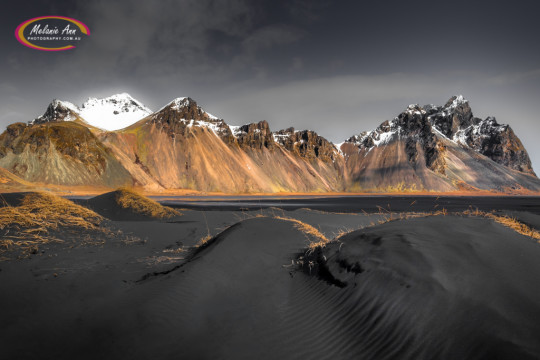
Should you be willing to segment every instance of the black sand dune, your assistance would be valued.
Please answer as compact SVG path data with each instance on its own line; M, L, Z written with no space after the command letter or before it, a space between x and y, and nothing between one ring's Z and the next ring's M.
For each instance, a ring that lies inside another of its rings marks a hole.
M539 248L538 244L507 229L482 219L450 217L429 217L401 222L387 223L371 230L353 232L307 258L317 264L314 271L321 280L339 286L348 294L345 302L334 308L336 312L349 314L348 324L357 336L359 355L368 358L389 358L412 359L424 358L451 359L519 359L538 358L540 351L540 290L534 285L540 281Z
M147 278L131 291L129 296L136 299L137 317L133 318L132 309L116 316L114 323L128 327L114 335L127 348L120 348L118 355L127 353L131 357L172 358L178 353L187 358L296 358L439 359L490 359L535 358L540 352L539 330L540 294L536 287L540 277L537 259L540 254L538 244L499 225L483 219L430 217L385 224L368 231L361 230L342 237L342 241L308 257L302 271L296 266L288 266L305 244L305 236L289 222L265 218L244 221L223 232L189 262L172 272Z
M182 215L180 212L164 206L129 189L118 189L86 200L81 199L76 202L81 205L89 208L95 211L101 215L111 220L116 220L145 221L153 219L166 219L175 218Z
M539 245L498 225L482 219L432 217L385 224L369 231L358 231L345 236L341 241L304 259L318 265L311 267L305 264L303 273L296 272L293 267L283 267L303 243L303 236L288 223L269 219L257 219L246 221L226 231L184 267L148 284L152 296L141 304L145 316L135 332L135 344L144 339L154 345L145 349L147 355L158 355L167 358L179 352L188 358L232 358L433 359L535 359L540 353L540 290L536 287L540 280Z
M317 359L540 359L540 261L540 244L486 218L447 216L434 216L376 224L384 215L328 214L310 210L283 211L268 209L250 212L206 211L186 211L179 219L142 221L125 213L112 224L146 241L132 244L108 242L101 246L83 246L55 252L53 247L43 254L21 261L0 262L0 306L3 310L0 332L1 359ZM331 239L337 231L375 224L369 228L353 231L321 250L305 253L309 242L315 240L303 232L291 221L276 219L272 216L290 217L314 225ZM215 237L204 246L193 248L209 231ZM520 217L535 220L536 216L521 211Z

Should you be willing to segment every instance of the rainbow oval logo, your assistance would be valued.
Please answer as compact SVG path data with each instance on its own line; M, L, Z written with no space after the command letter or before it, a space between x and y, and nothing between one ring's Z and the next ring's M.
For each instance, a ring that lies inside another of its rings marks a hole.
M33 49L45 51L62 51L75 48L75 44L79 42L86 36L90 35L90 29L82 22L72 18L61 16L43 16L30 19L23 22L15 29L15 38L22 44Z

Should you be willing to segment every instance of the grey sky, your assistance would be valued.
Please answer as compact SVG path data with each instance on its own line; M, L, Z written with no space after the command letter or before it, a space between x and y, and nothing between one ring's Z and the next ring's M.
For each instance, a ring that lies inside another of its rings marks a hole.
M266 119L274 130L290 126L313 129L334 142L340 142L353 134L372 129L386 119L394 117L410 103L443 103L452 95L460 93L470 100L475 115L483 118L492 114L502 123L509 123L527 147L536 171L540 170L540 126L537 120L540 109L540 49L537 45L540 24L537 20L540 4L536 1L410 1L387 1L381 2L300 0L278 1L209 1L205 0L173 1L30 1L5 4L1 16L0 129L15 121L28 121L41 114L52 99L57 98L80 104L89 96L105 96L125 91L155 110L177 96L190 96L208 111L234 125ZM29 18L51 14L68 16L81 20L89 26L92 35L76 49L64 52L41 52L21 46L13 36L16 25Z

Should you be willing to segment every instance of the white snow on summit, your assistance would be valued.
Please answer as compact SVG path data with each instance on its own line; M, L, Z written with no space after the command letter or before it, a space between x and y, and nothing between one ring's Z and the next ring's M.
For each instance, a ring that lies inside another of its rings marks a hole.
M49 105L45 113L42 115L29 122L31 124L53 121L60 119L63 121L76 121L80 110L77 106L69 102L56 99L54 99Z
M69 110L75 113L78 113L79 111L78 107L70 102L66 101L58 100L59 99L54 99L52 103L53 107L56 109L60 108L64 108Z
M161 108L156 112L159 112L164 109L169 107L173 110L174 110L178 111L185 107L188 107L191 103L191 99L188 97L179 97L174 99L166 105ZM210 119L214 120L218 120L218 117L215 116L207 112L199 106L198 107L198 108L207 114Z
M467 103L469 101L466 99L464 99L463 95L456 95L454 100L452 102L447 108L448 109L454 109L460 105Z
M105 98L100 99L94 98L89 98L81 107L79 113L82 118L88 123L99 128L110 131L122 129L133 124L152 113L152 111L141 103L133 98L128 93L121 93Z
M177 110L190 105L190 99L187 97L178 97L180 98L176 98L173 100L167 105L165 106L171 106L172 109Z

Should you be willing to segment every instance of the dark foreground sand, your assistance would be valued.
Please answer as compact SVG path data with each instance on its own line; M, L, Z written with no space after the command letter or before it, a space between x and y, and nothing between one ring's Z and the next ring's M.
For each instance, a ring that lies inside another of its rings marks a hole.
M74 246L50 245L29 259L0 261L0 301L2 326L0 330L0 358L4 359L538 359L540 353L540 243L486 218L455 216L435 216L399 220L377 224L389 215L335 214L304 210L286 211L270 208L257 211L183 211L183 216L165 221L147 220L120 215L110 225L137 239L130 243L111 240L99 246ZM296 223L275 216L294 218L315 226L330 240L343 231L350 232L324 248L306 252L309 242L318 240L299 229ZM520 210L516 215L535 223L539 216ZM193 247L209 233L214 237L203 246Z

